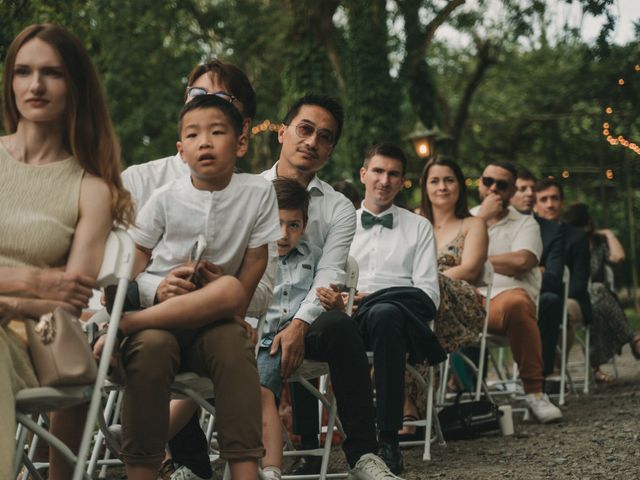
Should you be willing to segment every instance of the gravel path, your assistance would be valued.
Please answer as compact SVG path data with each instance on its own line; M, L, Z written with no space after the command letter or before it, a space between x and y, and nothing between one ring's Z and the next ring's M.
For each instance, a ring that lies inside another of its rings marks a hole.
M564 418L561 423L546 425L522 421L522 415L514 414L515 436L503 437L498 434L487 435L474 440L450 442L445 446L432 445L432 462L422 462L422 449L417 447L404 450L405 470L402 476L407 480L432 479L482 480L487 479L573 479L588 480L605 479L626 480L640 479L640 362L634 360L627 345L616 361L620 377L618 384L597 388L588 395L572 395L567 397L567 404L563 409ZM332 456L332 471L345 471L343 456L337 449ZM606 365L603 370L613 374L612 366ZM576 347L576 361L582 357Z
M561 423L546 425L522 421L522 416L514 413L515 435L507 438L495 433L470 441L449 442L446 446L432 445L432 462L422 462L422 448L416 447L404 450L405 470L402 476L405 480L434 479L480 480L489 479L568 479L591 480L604 479L627 480L640 479L640 363L633 358L626 345L621 356L616 359L620 377L617 384L599 388L588 395L570 395L563 410L564 418ZM330 472L346 472L346 465L341 450L335 448L331 458ZM121 469L112 469L110 479L123 478ZM216 478L222 478L222 469L216 464ZM614 373L609 364L603 370ZM582 359L576 347L576 359Z

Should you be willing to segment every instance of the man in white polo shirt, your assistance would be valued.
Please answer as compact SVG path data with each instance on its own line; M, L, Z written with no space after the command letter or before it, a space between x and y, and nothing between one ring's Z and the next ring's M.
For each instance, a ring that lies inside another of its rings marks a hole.
M495 270L489 324L489 332L507 336L515 359L518 365L525 392L525 400L534 417L543 423L561 419L562 413L543 392L543 379L542 346L537 320L536 306L541 284L541 273L537 267L542 251L540 228L531 216L521 214L508 205L514 193L517 172L514 166L506 162L495 162L486 166L479 183L479 192L482 203L471 210L472 214L485 220L488 226L489 240L488 259Z
M365 185L365 195L361 208L357 212L357 228L350 252L359 264L358 293L356 297L357 310L353 318L359 325L367 350L373 351L376 393L377 421L381 456L394 474L403 470L403 462L398 443L398 430L402 428L404 392L404 374L407 356L412 363L422 362L427 358L432 366L446 359L446 354L427 324L436 314L440 299L435 240L429 220L392 204L403 186L407 161L402 149L390 143L383 143L373 147L366 155L360 173L361 182Z

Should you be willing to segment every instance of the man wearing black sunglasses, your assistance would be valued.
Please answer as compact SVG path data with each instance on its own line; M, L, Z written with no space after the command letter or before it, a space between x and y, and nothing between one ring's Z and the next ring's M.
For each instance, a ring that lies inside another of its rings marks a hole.
M515 359L518 365L525 393L525 402L535 418L544 424L562 418L561 412L543 392L543 376L542 347L539 329L537 324L536 303L540 291L541 275L538 266L542 251L540 228L531 216L521 214L509 206L511 198L515 192L516 169L512 164L505 162L494 162L485 168L479 183L479 192L482 203L470 212L486 221L488 228L489 238L488 259L495 270L488 330L492 333L507 336Z

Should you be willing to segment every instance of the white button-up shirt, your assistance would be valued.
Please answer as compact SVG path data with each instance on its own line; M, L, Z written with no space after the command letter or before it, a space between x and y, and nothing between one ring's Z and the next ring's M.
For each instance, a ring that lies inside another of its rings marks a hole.
M271 183L256 175L234 173L229 184L224 190L211 192L195 189L189 175L169 183L155 191L139 213L135 227L129 230L135 242L146 248L153 249L152 260L147 269L148 275L141 275L137 278L140 288L140 295L143 306L152 305L157 288L163 277L173 269L189 260L189 256L199 234L204 234L208 244L202 258L220 266L226 274L237 275L247 248L255 248L277 240L280 236L278 211L275 191Z
M488 249L489 256L526 250L534 254L539 262L542 252L542 243L539 225L531 215L524 215L516 211L513 207L509 206L507 215L496 223L488 227L489 242ZM521 275L514 277L501 274L496 272L493 277L492 298L508 289L523 288L535 304L539 295L542 277L540 269L536 266ZM476 206L470 211L474 217L478 213L480 206ZM486 287L478 289L482 295L486 297Z
M130 166L122 172L122 179L125 188L131 192L135 204L140 211L156 189L170 182L190 174L190 170L188 166L182 159L178 153L176 155L155 160L140 164Z
M381 217L388 214L393 214L393 228L389 229L377 224L366 230L361 224L362 211L369 211L363 207L357 211L357 224L356 233L349 253L357 260L359 267L358 291L370 293L389 287L408 286L422 289L438 308L440 300L436 247L432 227L428 219L393 205L389 209L376 216Z
M351 202L343 195L335 190L327 183L314 176L307 187L310 197L308 216L308 220L303 239L321 249L323 253L319 262L313 285L294 317L311 324L319 315L325 311L316 301L316 289L320 287L328 287L330 283L339 284L344 284L345 276L344 270L350 247L355 231L355 210ZM261 173L264 178L272 182L277 176L277 162L271 169Z

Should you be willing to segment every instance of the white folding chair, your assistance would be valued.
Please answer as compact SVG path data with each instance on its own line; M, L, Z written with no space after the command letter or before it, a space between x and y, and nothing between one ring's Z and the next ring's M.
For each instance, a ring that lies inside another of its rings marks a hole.
M74 467L73 480L88 479L85 469L89 449L102 399L103 390L112 353L117 337L117 332L127 288L132 272L135 248L134 242L124 230L116 229L110 233L106 243L104 256L97 282L100 287L117 285L116 295L111 314L102 357L99 363L97 377L94 384L84 386L62 387L40 387L21 390L16 394L16 417L20 430L18 437L15 466L16 476L23 462L34 478L41 478L24 452L27 429L46 441L50 446L57 449ZM89 401L89 407L78 454L76 455L62 442L41 425L30 417L34 414L40 414L81 404Z

